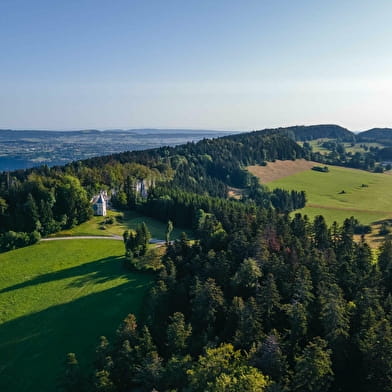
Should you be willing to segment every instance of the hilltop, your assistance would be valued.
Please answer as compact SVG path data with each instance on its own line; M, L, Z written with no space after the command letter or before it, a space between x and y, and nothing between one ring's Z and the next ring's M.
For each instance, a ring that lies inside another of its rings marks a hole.
M392 144L392 129L390 128L374 128L369 130L359 133L357 137L358 140L361 141L376 142Z

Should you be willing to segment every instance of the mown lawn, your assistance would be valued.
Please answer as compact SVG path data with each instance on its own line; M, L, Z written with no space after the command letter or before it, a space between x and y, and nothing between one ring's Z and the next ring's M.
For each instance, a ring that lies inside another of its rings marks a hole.
M10 392L53 391L61 374L66 353L75 351L83 367L92 360L99 336L106 335L110 339L121 321L128 313L139 313L143 299L152 281L152 275L130 272L124 269L121 262L123 257L123 242L93 239L44 242L28 247L0 254L0 390Z
M309 170L270 182L268 186L272 188L303 190L307 193L307 207L298 211L312 217L322 214L330 224L335 221L342 222L346 217L354 216L364 224L369 224L392 216L392 177L385 174L377 174L359 170L333 166L329 166L330 171L326 173Z
M107 217L97 216L92 217L90 220L69 230L64 230L54 235L55 236L72 236L95 235L107 236L116 235L122 235L126 229L134 229L140 223L145 222L153 238L165 240L166 224L153 218L140 214L134 211L119 212L109 211ZM171 239L178 239L183 231L187 232L188 236L192 237L191 231L175 227L171 235ZM105 223L106 219L113 216L114 222L113 224Z

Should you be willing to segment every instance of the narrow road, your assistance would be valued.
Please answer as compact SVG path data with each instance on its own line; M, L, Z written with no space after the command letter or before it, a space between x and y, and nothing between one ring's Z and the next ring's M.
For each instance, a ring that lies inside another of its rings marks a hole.
M57 237L43 238L39 241L52 241L63 240L84 239L97 239L114 240L118 240L123 241L123 236L114 235L112 236L71 236ZM165 241L159 239L154 238L150 239L150 244L161 244L165 243Z
M82 239L98 239L117 240L121 240L122 242L123 238L120 236L114 235L112 236L72 236L56 237L44 238L40 240L43 241L50 241L63 240Z

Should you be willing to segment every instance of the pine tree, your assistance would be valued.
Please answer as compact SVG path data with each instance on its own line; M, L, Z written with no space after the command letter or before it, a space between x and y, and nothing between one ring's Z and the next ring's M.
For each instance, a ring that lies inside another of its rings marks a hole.
M94 375L93 386L94 384L94 392L116 392L116 388L113 382L110 378L110 373L109 371L104 369L105 370L97 370Z
M283 352L281 341L279 334L276 330L272 330L262 343L257 346L251 353L250 364L256 367L264 374L269 377L279 385L283 387L287 386L289 381L288 378L288 364L287 359Z
M165 234L166 244L169 244L170 240L170 236L173 230L173 224L171 220L170 219L167 223L166 231Z
M60 383L60 389L65 392L84 392L84 380L83 380L78 361L76 357L75 353L68 353L66 356L65 365L65 369L64 374Z
M137 322L136 318L134 314L130 313L122 322L117 330L117 337L121 345L123 341L127 340L133 345L137 344L138 335L137 326Z
M364 335L360 343L360 348L363 355L364 366L363 371L365 375L364 381L365 385L365 390L370 390L376 392L388 392L392 391L392 327L390 321L391 320L383 319L382 320L373 325Z
M232 280L236 288L237 293L240 297L247 298L252 295L256 295L255 290L262 275L262 273L256 261L251 258L247 258L241 263Z
M171 316L169 320L169 324L167 330L167 342L168 352L175 355L178 354L182 354L186 349L187 345L187 341L190 336L192 332L192 328L190 324L185 324L185 319L183 313L177 312Z
M273 274L269 273L266 278L261 287L260 293L257 298L261 308L261 312L266 332L270 331L274 324L277 314L281 307L280 300L280 296Z
M324 392L328 390L333 380L333 375L331 357L331 350L327 349L327 343L319 337L316 337L307 345L300 356L295 359L295 366L292 387L293 391L304 392Z
M382 283L385 289L386 294L392 293L392 242L390 239L386 239L381 248L380 247L380 252L378 258L378 263L381 273Z
M39 216L38 208L34 199L30 192L29 194L23 208L24 216L24 227L23 231L29 232L33 232L35 230L39 227L40 227Z

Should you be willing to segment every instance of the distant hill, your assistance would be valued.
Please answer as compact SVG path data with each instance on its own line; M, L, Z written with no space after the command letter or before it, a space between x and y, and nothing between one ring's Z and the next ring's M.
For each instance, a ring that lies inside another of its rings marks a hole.
M304 141L317 139L321 138L338 139L342 141L354 141L355 137L354 133L343 127L336 125L323 124L323 125L302 126L298 126L283 128L293 133L296 141Z
M375 128L362 132L357 135L357 140L360 141L365 141L369 142L369 141L382 143L383 144L391 144L392 142L392 129L390 128Z

